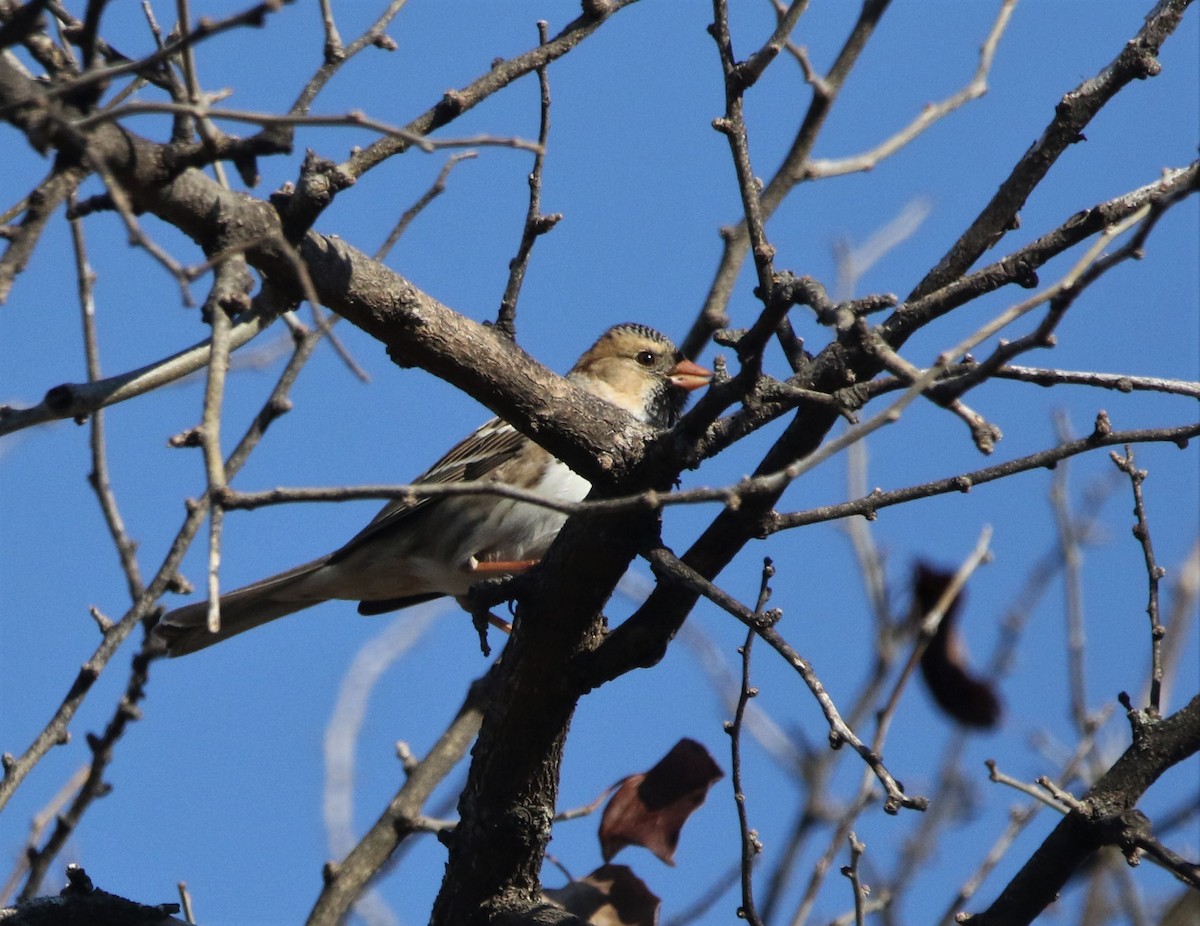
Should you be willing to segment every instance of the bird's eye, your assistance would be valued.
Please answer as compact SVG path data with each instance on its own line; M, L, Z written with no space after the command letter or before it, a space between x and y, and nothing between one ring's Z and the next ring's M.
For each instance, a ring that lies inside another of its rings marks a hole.
M653 365L655 358L654 353L650 350L642 350L635 355L635 359L638 364L648 368Z

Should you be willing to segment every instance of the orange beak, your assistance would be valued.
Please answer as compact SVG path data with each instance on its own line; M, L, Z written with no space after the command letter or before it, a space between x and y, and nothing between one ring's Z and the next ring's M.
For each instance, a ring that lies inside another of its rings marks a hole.
M696 389L706 386L710 381L713 375L710 371L687 359L682 359L676 364L667 377L669 382L674 386L690 392Z

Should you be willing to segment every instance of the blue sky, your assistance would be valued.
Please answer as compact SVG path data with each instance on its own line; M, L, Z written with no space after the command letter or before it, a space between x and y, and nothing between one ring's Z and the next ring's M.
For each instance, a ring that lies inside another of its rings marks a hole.
M115 790L91 810L60 861L79 860L102 888L147 902L172 901L177 880L189 882L202 924L298 923L309 911L329 852L321 820L324 734L348 665L364 647L378 649L392 618L361 619L348 604L329 603L196 656L154 667L143 719L130 728L107 775ZM608 325L632 318L681 338L704 299L719 255L718 229L737 220L740 208L725 140L710 127L724 105L708 4L645 1L623 11L550 71L554 103L542 207L565 218L535 249L517 320L524 349L560 372ZM769 224L779 266L834 284L836 245L858 245L915 201L928 206L927 220L858 281L858 292L908 292L979 210L1050 118L1061 95L1104 67L1140 25L1147 4L1056 2L1019 4L997 54L988 91L871 172L803 185ZM88 606L118 618L128 606L126 585L88 485L88 429L64 421L0 440L0 704L0 750L19 754L47 720L98 639ZM361 384L323 347L293 390L293 405L236 480L237 488L406 482L488 414L477 404L419 370L398 370L375 341L343 324L338 333L373 380ZM970 739L966 758L977 801L901 906L904 922L936 918L1000 832L1018 795L986 783L986 756L1022 780L1056 772L1075 741L1067 713L1062 581L1039 602L1003 693L1009 714L999 733ZM1197 205L1194 198L1165 216L1140 261L1114 270L1070 309L1053 352L1023 357L1026 364L1198 379ZM1142 185L1195 157L1198 117L1197 15L1192 10L1162 52L1163 73L1121 93L1056 165L989 260L1032 240L1079 210ZM898 602L915 558L957 565L991 524L995 559L972 579L963 632L979 661L994 649L1001 621L1036 562L1057 543L1048 472L1030 472L1006 483L887 511L871 526ZM556 32L577 7L562 3L412 2L389 30L399 49L353 60L316 104L319 114L357 109L400 125L488 67L535 44L539 17ZM814 154L832 159L866 150L968 80L998 4L900 3L886 15L839 100ZM456 168L445 191L388 256L388 264L447 305L479 321L494 317L524 216L530 155L492 146ZM682 735L702 741L728 770L727 707L684 638L654 670L635 673L583 699L562 770L562 807L585 804L620 776L649 767ZM752 601L763 555L774 557L781 630L815 666L835 699L851 700L869 666L869 609L844 527L818 524L748 548L719 580L731 594ZM468 619L450 606L397 618L426 629L372 690L356 752L354 824L367 827L400 783L395 741L423 753L455 713L467 683L486 669ZM204 380L196 377L106 413L113 487L147 575L156 568L204 477L199 452L167 448L168 438L198 422ZM1132 538L1129 487L1115 485L1083 562L1088 706L1114 705L1118 690L1141 691L1148 663L1144 566ZM35 404L49 386L84 378L77 302L65 222L53 223L0 314L0 403ZM109 215L86 223L106 375L161 358L205 336L197 311L180 307L177 288ZM317 4L297 4L269 18L266 29L224 35L196 50L203 85L233 90L227 107L285 110L320 59ZM1189 399L992 383L966 399L1005 431L994 460L1010 459L1053 444L1056 413L1083 435L1103 407L1118 428L1180 424L1196 419ZM375 502L277 507L227 516L222 583L231 588L336 548L375 513ZM985 466L958 419L920 403L868 442L869 485L893 488ZM685 829L673 870L636 848L621 855L663 899L666 921L722 875L736 856L736 818L726 779ZM371 252L440 170L447 153L411 153L373 170L324 214L316 227ZM1197 450L1137 447L1157 555L1172 575L1197 540ZM48 755L0 818L0 846L15 861L35 815L88 756L83 734L105 724L125 679L124 653L100 679L75 720L72 744ZM753 160L760 176L774 172L809 98L795 61L779 60L746 99ZM949 729L917 685L907 691L884 756L911 791L928 794ZM823 719L798 678L762 646L753 660L759 707L795 742L822 743ZM771 867L799 798L796 776L749 742L746 794ZM423 922L440 879L444 849L424 838L378 889L401 923ZM537 135L537 84L531 78L506 89L443 131L443 137ZM270 331L230 379L224 433L239 435L274 383L283 331ZM1001 291L912 339L904 355L921 366L1027 292ZM888 819L876 807L857 826L877 878L896 869L916 816ZM851 4L814 4L796 37L826 69L852 19ZM845 455L823 464L788 491L779 509L791 512L847 498ZM594 817L556 827L551 853L578 876L600 864ZM751 470L777 428L686 477L685 485L722 485ZM733 668L743 631L715 608L701 604L688 624ZM742 2L734 9L734 50L745 55L771 32L771 4ZM152 47L133 4L109 9L103 32L129 56ZM7 204L47 169L9 129ZM300 131L296 145L337 159L372 136L356 129ZM980 892L989 901L1054 824L1045 811ZM1067 489L1075 506L1114 470L1102 453L1072 462ZM1195 788L1196 762L1167 776L1144 807L1152 817ZM672 509L663 530L681 550L716 511ZM1195 618L1170 705L1177 708L1198 688ZM814 923L848 910L850 893L834 872L817 902ZM295 176L300 156L263 161L262 196ZM1133 878L1149 901L1171 896L1173 882L1144 865ZM751 274L745 272L729 308L737 325L755 318ZM337 11L343 37L355 36L377 4L352 3ZM186 263L200 258L177 234L146 218L145 228ZM1099 736L1109 762L1129 741L1120 710ZM650 573L637 564L609 619L626 614ZM847 753L834 780L842 798L853 794L863 768ZM814 349L828 337L802 309L792 319ZM732 891L701 922L729 922L737 902ZM1044 268L1044 284L1068 269L1076 252ZM198 544L185 571L198 584L205 568ZM144 116L129 127L161 138L161 122ZM194 3L194 14L222 15L238 5Z

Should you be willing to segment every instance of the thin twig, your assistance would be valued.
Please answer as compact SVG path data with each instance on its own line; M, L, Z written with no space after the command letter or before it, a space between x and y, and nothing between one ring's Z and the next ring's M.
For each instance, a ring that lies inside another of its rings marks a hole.
M211 314L212 339L201 427L201 439L209 499L221 499L227 485L227 477L221 451L220 432L225 380L229 364L229 346L230 318L223 306L214 305ZM211 504L209 515L209 537L206 591L208 598L207 626L210 633L218 633L220 628L219 581L220 549L224 510L220 503Z
M123 616L105 632L101 643L76 676L63 700L46 724L20 756L3 755L3 777L0 781L0 810L4 807L30 772L53 747L69 742L69 726L96 680L131 632L154 613L159 598L169 589L179 586L179 567L190 544L207 514L209 500L206 496L190 505L184 521L159 568L147 586L145 592ZM226 476L231 477L240 469L271 423L287 409L287 393L320 340L320 334L313 334L297 343L296 350L264 405L226 462Z
M726 723L725 728L731 739L731 781L739 825L741 853L740 879L741 883L741 904L736 914L754 926L764 926L755 903L753 889L753 867L763 848L757 832L749 826L745 792L742 783L742 760L741 737L747 706L752 698L757 696L759 689L750 685L751 648L756 635L755 628L750 628L739 651L741 662L741 675L738 698L733 721ZM771 594L770 580L776 572L770 558L764 560L758 599L753 613L758 621L776 621L779 616L777 612L769 613L764 610Z
M0 890L0 905L6 906L21 879L25 877L30 867L31 859L38 854L37 846L46 828L52 820L57 820L62 809L79 790L87 779L90 767L86 764L79 767L67 779L41 810L34 815L31 821L25 849L21 854L10 875L8 880Z
M375 252L372 259L382 262L407 229L413 220L422 211L445 190L447 179L452 169L461 161L478 157L477 152L467 151L453 154L448 157L434 182L417 201L404 212L383 243Z
M930 103L906 126L872 149L861 154L835 159L813 159L808 161L804 169L805 179L819 179L875 169L881 161L894 154L946 116L988 92L988 78L998 44L1007 27L1017 0L1004 0L988 35L981 47L979 61L975 72L967 84L954 94L936 103Z
M99 111L69 123L75 130L82 131L104 123L116 122L132 116L169 114L190 116L198 120L223 120L253 124L263 128L338 127L368 129L388 138L393 138L426 153L449 148L502 147L537 152L541 150L539 144L524 138L499 136L483 133L462 138L436 139L415 133L407 128L390 124L373 118L356 109L341 115L303 115L279 114L213 107L204 102L166 102L134 101L115 108Z
M884 810L893 814L904 808L923 810L928 804L928 798L908 796L886 767L878 753L866 746L844 721L830 696L809 662L781 637L766 617L758 617L748 608L707 580L665 548L658 547L643 554L656 574L681 583L714 603L752 629L769 645L778 652L801 677L818 703L830 727L829 739L832 749L848 744L858 753L888 793Z
M812 99L781 166L764 186L760 186L749 172L750 185L743 185L739 173L739 188L743 196L743 211L747 216L756 212L765 223L796 185L803 180L803 169L839 93L891 0L868 0L861 5L859 15L829 71L819 76L807 65L806 74L813 89ZM735 227L723 230L724 246L720 264L697 320L680 346L687 356L696 356L715 330L728 326L727 308L747 253L756 245L746 218ZM732 48L721 53L732 62ZM762 282L762 266L758 265L760 286ZM750 211L745 208L747 199L752 199ZM720 48L723 40L715 34ZM727 97L731 86L727 78Z
M344 64L366 48L371 46L390 51L396 50L396 43L386 35L386 28L408 0L390 0L387 6L366 30L348 46L344 46L333 19L329 0L321 0L322 17L325 31L324 62L305 86L289 109L290 113L296 115L307 114L315 98Z
M41 403L25 408L0 407L0 436L54 420L83 419L103 408L126 401L193 374L207 365L211 352L211 339L206 339L182 351L134 370L94 382L61 384L50 389ZM260 294L255 299L249 312L243 313L231 327L228 340L231 350L241 347L268 327L282 307L281 303Z
M266 0L221 20L204 19L190 32L167 43L146 57L89 69L76 78L56 84L45 91L48 99L69 97L84 88L107 83L124 74L150 72L156 67L166 64L181 50L235 28L243 26L261 26L266 15L277 12L280 7L279 0Z
M1111 427L1097 429L1091 435L1001 464L907 488L885 492L880 490L855 500L794 513L775 514L765 529L771 532L857 515L873 519L881 509L899 504L917 497L931 497L952 492L970 492L974 487L1004 478L1015 473L1050 467L1063 460L1095 449L1128 443L1167 442L1183 448L1200 434L1200 423L1183 426L1120 432L1111 431Z
M449 91L434 105L404 127L403 131L417 138L427 138L431 132L448 123L500 89L543 64L558 59L582 42L614 14L636 0L608 0L603 4L597 4L595 10L585 9L584 14L564 27L562 31L548 42L511 59L495 61L489 71L465 87ZM388 136L351 155L338 169L356 179L393 156L406 150L412 143L402 138Z
M1044 786L1040 786L1042 781L1048 780L1043 777L1037 785L1025 782L1001 772L996 761L988 758L985 762L989 772L989 780L995 783L1007 786L1022 793L1063 814L1067 813L1070 808L1064 806L1062 802L1056 799L1050 789Z
M1118 468L1128 476L1132 489L1136 522L1133 528L1133 534L1141 546L1148 580L1148 596L1147 613L1150 625L1151 653L1151 667L1149 697L1149 710L1156 716L1160 715L1160 707L1163 678L1163 649L1162 642L1167 630L1160 621L1159 602L1159 592L1160 582L1166 572L1157 562L1154 551L1143 498L1142 486L1148 474L1146 470L1139 470L1135 465L1132 447L1126 445L1124 458L1110 451L1110 457Z
M1048 386L1063 384L1091 386L1126 393L1137 391L1146 391L1177 395L1200 399L1200 382L1124 374L1037 368L1005 364L992 373L993 378L1006 379Z
M422 823L421 809L433 790L466 754L481 725L484 705L492 694L492 682L498 675L495 662L489 672L472 684L457 715L423 760L413 769L384 812L350 853L339 863L328 863L325 872L325 884L307 921L307 926L334 926L340 922L372 878L392 855L398 845Z
M730 148L742 202L745 226L756 269L760 298L766 306L771 301L774 275L773 260L776 249L768 242L764 223L769 214L763 210L761 198L761 183L756 177L752 167L747 129L744 118L743 95L747 85L743 71L734 59L729 24L727 0L713 0L714 22L711 32L718 49L725 82L725 114L713 122L713 127L726 136Z
M1051 506L1055 516L1064 577L1063 584L1064 604L1063 611L1066 633L1066 649L1068 664L1068 700L1070 716L1078 731L1082 732L1090 722L1087 707L1085 662L1086 652L1086 640L1082 588L1082 555L1076 529L1072 519L1067 486L1068 468L1055 470L1050 492ZM1056 419L1059 443L1067 443L1070 437L1065 419L1061 414Z
M194 47L190 44L185 44L181 49L179 57L181 61L188 101L192 106L201 107L205 105L206 95L202 92L195 62ZM199 135L206 144L215 147L222 133L206 115L195 114L195 122ZM190 0L176 0L177 16L177 24L181 37L185 38L191 30ZM212 167L217 181L224 189L230 189L224 166L220 160L213 160Z
M98 410L91 418L90 446L92 466L88 479L96 495L118 555L131 597L135 600L145 591L136 554L137 545L128 535L112 487L108 465L103 412ZM75 258L77 282L82 319L88 383L95 383L101 379L98 336L96 331L94 289L95 276L88 261L82 222L72 218L69 222Z
M848 839L851 828L862 813L877 796L875 789L868 786L860 789L854 800L839 817L824 851L812 868L805 891L794 913L788 922L793 926L801 926L808 922L819 891L844 843Z
M869 894L869 887L861 881L859 873L859 864L866 847L852 830L848 837L850 852L850 863L841 869L841 873L850 880L852 887L856 926L864 926L866 913L865 908L866 901Z
M942 926L957 921L957 915L968 900L974 896L987 878L1006 856L1015 840L1034 818L1046 801L1045 795L1036 793L1037 802L1011 809L1009 816L1009 821L1004 830L997 838L974 873L965 882L937 921ZM1058 782L1067 782L1077 775L1079 768L1096 747L1096 735L1111 712L1111 708L1105 707L1092 730L1085 733L1058 775ZM990 775L995 765L994 761L987 761Z
M330 502L402 499L413 502L426 498L473 495L506 498L570 515L581 512L614 513L638 510L658 510L680 504L715 503L735 507L764 488L756 478L747 478L731 486L694 489L668 493L652 491L608 499L565 502L503 484L475 480L454 484L420 483L388 485L277 488L258 491L225 490L222 501L225 508L250 510L258 507L297 502ZM1183 447L1192 439L1200 436L1200 423L1174 427L1100 432L1001 464L918 485L890 491L877 490L854 500L799 512L773 515L762 529L768 533L854 516L874 519L878 511L918 498L929 498L954 492L965 493L976 487L1020 473L1053 467L1058 462L1096 449L1128 443L1167 442Z
M541 211L542 178L550 124L550 108L551 102L548 66L544 63L537 68L540 92L540 117L538 143L533 169L528 179L530 192L529 201L517 254L510 263L510 271L495 324L496 329L512 340L516 339L515 322L517 302L525 276L532 248L537 238L549 232L562 218L562 213L544 215ZM544 46L548 40L548 23L543 20L537 23L540 45Z

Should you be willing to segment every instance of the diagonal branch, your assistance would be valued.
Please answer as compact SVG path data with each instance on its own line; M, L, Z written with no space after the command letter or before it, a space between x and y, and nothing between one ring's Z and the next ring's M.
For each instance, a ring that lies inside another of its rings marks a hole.
M1056 108L1055 116L1038 139L1021 158L983 211L913 291L910 300L925 296L957 279L987 250L995 245L1014 225L1016 217L1030 195L1069 146L1083 140L1082 132L1096 114L1124 87L1132 81L1155 76L1162 70L1156 56L1163 43L1177 27L1190 0L1162 0L1147 16L1137 35L1124 45L1117 57L1098 74L1064 95Z
M971 917L972 926L1009 926L1033 922L1058 896L1078 867L1103 845L1123 845L1138 827L1136 804L1143 794L1163 773L1200 750L1200 696L1195 696L1183 709L1164 719L1129 710L1133 731L1133 743L1081 799L1082 809L1071 811L1042 843L988 909Z

